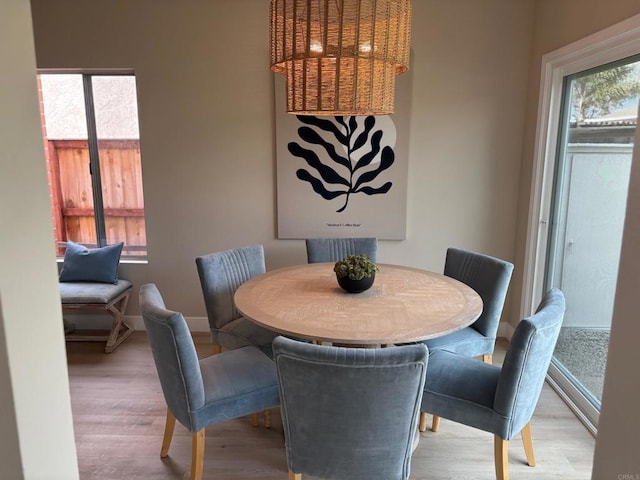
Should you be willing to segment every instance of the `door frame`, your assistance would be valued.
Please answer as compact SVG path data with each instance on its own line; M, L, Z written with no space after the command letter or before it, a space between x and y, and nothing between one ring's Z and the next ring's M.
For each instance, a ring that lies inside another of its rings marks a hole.
M543 296L544 272L549 229L549 220L555 169L555 160L559 140L558 136L561 117L561 105L564 77L576 73L640 53L640 14L601 31L547 54L543 56L535 144L525 252L525 261L520 314L521 318L531 315Z
M535 143L525 251L525 260L520 312L520 319L532 315L543 295L545 271L556 160L560 140L559 133L562 110L563 79L567 76L635 55L640 54L640 14L542 56L542 62ZM579 391L571 392L561 387L563 382L558 378L564 375L553 364L550 368L550 383L583 422L592 434L596 434L599 413Z

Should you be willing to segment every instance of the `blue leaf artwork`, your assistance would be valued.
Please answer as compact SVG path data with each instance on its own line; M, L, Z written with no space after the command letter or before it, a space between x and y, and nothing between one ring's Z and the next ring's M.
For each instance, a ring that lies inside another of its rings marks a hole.
M288 150L292 155L305 161L308 168L301 168L296 171L296 175L299 180L309 183L313 191L328 201L344 196L344 204L335 212L342 212L347 209L351 196L356 194L375 195L387 194L394 184L390 181L384 182L382 173L394 165L395 155L392 147L388 145L381 147L384 131L374 116L329 117L297 116L298 121L305 125L298 128L297 132L300 142L288 142Z

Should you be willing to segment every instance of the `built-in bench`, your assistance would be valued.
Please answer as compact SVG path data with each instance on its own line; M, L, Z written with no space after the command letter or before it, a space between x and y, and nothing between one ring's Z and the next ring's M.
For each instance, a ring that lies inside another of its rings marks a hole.
M107 333L99 330L75 330L65 335L67 341L106 341L105 352L111 353L134 332L133 327L127 324L123 318L132 289L132 285L128 280L118 279L117 284L86 282L59 282L63 311L105 311L113 317L111 330Z

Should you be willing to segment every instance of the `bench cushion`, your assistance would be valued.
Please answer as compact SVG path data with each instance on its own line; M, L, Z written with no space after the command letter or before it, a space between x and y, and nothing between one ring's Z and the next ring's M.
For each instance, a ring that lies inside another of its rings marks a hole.
M85 282L59 282L60 292L62 304L107 304L132 287L131 282L123 279L119 279L116 284Z

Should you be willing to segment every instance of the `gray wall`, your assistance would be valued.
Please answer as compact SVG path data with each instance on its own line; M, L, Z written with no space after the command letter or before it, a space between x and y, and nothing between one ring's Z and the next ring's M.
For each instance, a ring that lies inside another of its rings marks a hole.
M38 68L134 68L137 78L149 264L123 266L122 275L138 285L156 281L170 306L190 316L206 316L194 262L195 256L242 245L264 243L268 269L307 261L303 240L276 240L274 96L273 78L269 69L268 30L269 4L268 0L168 1L149 0L97 2L32 0ZM379 260L442 271L446 247L454 245L512 259L526 87L533 20L533 1L459 0L454 2L414 1L411 110L408 179L408 240L380 242ZM138 314L137 301L132 302L128 313Z

